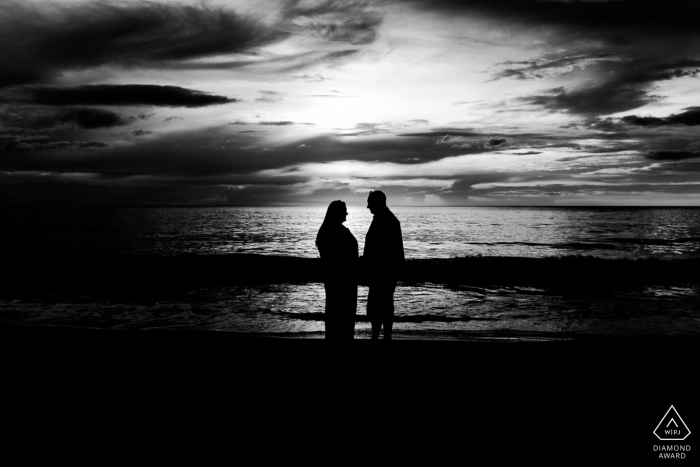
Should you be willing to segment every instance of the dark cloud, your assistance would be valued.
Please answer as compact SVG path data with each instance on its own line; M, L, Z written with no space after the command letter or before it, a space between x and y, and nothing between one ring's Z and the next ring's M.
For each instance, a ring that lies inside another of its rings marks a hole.
M56 115L58 120L63 123L73 122L79 126L87 129L102 128L123 125L124 121L121 116L113 112L101 109L87 108L70 108L58 112Z
M126 120L120 115L112 111L96 108L84 108L78 107L58 108L36 107L16 107L7 112L0 113L0 125L7 127L13 127L28 130L36 130L51 129L61 126L67 126L87 129L106 128L128 124Z
M620 119L622 122L640 126L657 126L663 124L665 120L663 118L651 117L641 117L634 115L626 116Z
M657 55L598 62L594 65L598 71L597 78L575 89L556 88L545 94L527 97L524 101L555 110L562 110L580 114L602 114L619 112L634 109L655 101L660 97L654 94L654 83L658 81L686 77L695 78L700 70L689 70L676 67L683 66L692 66L698 62L684 59L672 63L666 62L665 52Z
M562 32L578 38L582 34L590 40L603 40L613 43L624 43L640 38L657 39L659 35L665 36L669 34L697 34L697 19L700 15L700 6L697 2L682 0L646 0L598 2L558 2L534 0L469 0L413 0L412 4L424 9L443 13L447 15L471 15L491 20L511 29L550 26L561 26Z
M564 111L577 114L593 116L604 114L608 114L630 110L656 101L658 96L651 94L641 86L616 82L610 82L597 87L570 91L560 87L552 89L543 94L523 97L517 100L528 104L540 106L553 111Z
M673 62L658 62L648 57L643 59L618 56L608 53L594 52L571 56L557 52L547 54L534 61L509 61L494 65L498 67L505 67L504 70L494 73L492 81L504 78L511 78L531 80L544 78L551 75L557 75L585 69L592 66L597 66L610 76L609 81L615 82L620 85L636 83L643 84L655 81L686 77L697 77L700 69L687 69L700 66L700 60L679 59ZM655 60L665 60L665 56L661 55Z
M130 117L131 120L148 120L155 116L157 114L154 112L150 113L143 113Z
M497 145L507 141L508 138L537 139L557 139L556 137L548 136L544 134L532 133L515 133L511 134L473 131L462 129L437 129L429 132L407 133L400 134L397 136L409 137L438 138L438 144L452 143L466 138L485 139L493 145Z
M78 105L140 106L193 107L201 107L235 102L239 100L175 86L143 85L83 85L85 86L63 87L31 86L14 93L15 98L22 99L34 104L55 106Z
M507 0L496 2L477 0L467 2L439 1L433 2L417 2L422 8L433 9L456 16L469 15L480 18L487 35L489 28L501 31L508 37L517 38L519 34L538 31L545 42L536 47L544 51L538 59L504 62L496 65L496 71L492 71L492 80L503 79L536 80L567 74L575 74L585 79L580 86L555 93L542 93L527 97L523 101L553 110L591 116L628 111L658 100L653 84L664 80L700 77L700 62L697 51L700 43L700 34L695 19L700 13L700 3L681 0L661 1L651 0L600 2L559 2L528 0Z
M46 82L50 81L63 70L86 68L110 64L125 66L162 66L187 60L229 53L242 52L250 48L273 42L288 35L228 10L201 5L195 7L152 2L122 3L94 1L75 4L42 6L28 2L5 0L0 5L0 59L3 65L0 69L0 86Z
M262 60L236 60L212 62L173 61L159 63L158 67L170 70L244 70L248 69L272 72L289 73L305 69L313 65L324 63L329 64L337 63L358 53L357 48L337 51L309 51L288 55L272 57ZM282 98L261 97L255 100L261 102L273 102ZM281 81L288 81L288 78L278 77Z
M609 54L601 53L589 53L571 56L567 55L559 56L560 54L548 54L537 60L527 61L508 61L496 65L496 67L505 67L505 69L494 74L492 81L504 78L512 78L524 80L542 79L551 74L560 74L577 69L582 70L597 63L602 60L618 60Z
M496 74L491 81L503 78L513 78L522 80L526 80L536 78L543 78L544 76L540 74L528 74L524 71L511 69L506 69Z
M129 132L134 136L143 136L148 134L152 134L154 132L140 129L136 129Z
M621 118L621 121L632 125L643 126L658 126L681 125L693 126L700 125L700 108L689 108L685 112L678 114L674 114L664 118L650 117L642 117L634 115L626 116Z
M76 149L103 148L109 147L109 145L100 141L61 141L51 140L49 136L43 135L0 135L0 151L7 152L51 150Z
M498 147L504 145L507 141L507 139L503 138L497 138L495 139L490 139L486 142L485 147L487 148L491 148Z
M662 161L675 161L696 158L700 158L700 152L682 151L656 151L648 154L646 157L653 160Z
M287 121L262 121L258 124L264 125L277 126L284 126L293 125L294 123L295 122Z
M347 160L393 162L403 164L413 164L444 158L447 151L427 150L435 147L433 139L420 140L390 136L378 139L354 139L350 142L338 137L327 135L287 144L276 144L273 151L264 151L266 147L271 148L263 135L252 135L238 142L227 143L231 136L225 127L216 129L186 132L155 134L151 137L137 138L138 145L116 145L101 151L99 158L58 157L42 151L33 151L16 158L0 158L0 171L21 172L88 173L110 178L139 176L143 181L152 178L175 178L200 183L262 183L264 179L250 175L263 170L308 163L322 163ZM221 145L227 150L214 150ZM204 158L204 148L208 149Z

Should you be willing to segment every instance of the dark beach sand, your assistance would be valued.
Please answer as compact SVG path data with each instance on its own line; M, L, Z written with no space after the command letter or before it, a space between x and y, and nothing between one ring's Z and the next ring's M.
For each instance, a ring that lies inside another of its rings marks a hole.
M699 420L695 358L700 340L694 337L558 336L505 334L441 335L402 335L393 343L362 340L341 344L308 337L205 331L111 331L82 328L0 325L4 370L5 401L19 407L18 424L41 422L61 432L61 420L75 420L102 431L94 437L123 435L122 429L128 429L129 439L144 437L150 446L157 439L171 450L179 448L171 436L182 436L189 445L202 433L222 435L240 450L261 440L268 450L287 440L299 447L345 435L346 448L361 456L368 436L379 436L392 446L396 457L428 452L433 461L485 458L492 461L505 460L571 463L576 459L639 462L654 460L652 431L671 403L689 420Z

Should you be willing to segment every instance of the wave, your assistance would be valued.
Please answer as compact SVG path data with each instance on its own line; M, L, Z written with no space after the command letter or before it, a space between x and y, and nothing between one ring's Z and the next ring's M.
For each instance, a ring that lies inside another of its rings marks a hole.
M580 242L558 243L524 242L464 242L465 245L494 246L523 246L575 250L613 250L620 249L621 245L626 245L630 244L639 245L648 245L671 246L677 244L696 243L700 244L700 237L687 237L667 239L623 238L614 237L602 242Z

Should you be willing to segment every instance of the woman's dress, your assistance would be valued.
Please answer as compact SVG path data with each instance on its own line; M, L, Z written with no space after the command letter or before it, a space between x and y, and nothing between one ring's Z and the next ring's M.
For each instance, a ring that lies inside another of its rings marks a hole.
M340 223L333 225L322 225L316 243L320 253L323 270L326 299L325 310L326 338L335 339L353 339L357 301L357 283L358 243L350 231Z

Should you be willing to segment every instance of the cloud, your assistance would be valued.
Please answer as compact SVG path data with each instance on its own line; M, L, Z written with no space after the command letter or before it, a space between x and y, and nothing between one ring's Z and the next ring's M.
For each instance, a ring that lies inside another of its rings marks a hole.
M0 125L28 130L51 129L68 126L86 129L106 128L124 125L130 122L121 115L111 110L83 106L107 105L112 106L158 106L181 107L200 107L237 101L236 100L173 86L139 85L85 85L70 87L31 86L6 88L0 91L0 100L10 104L6 112L0 112ZM156 113L142 113L131 117L130 120L148 120ZM134 136L144 135L143 130L135 130Z
M696 158L700 158L700 152L682 151L671 150L669 151L656 151L648 154L646 157L653 160L662 161L675 161Z
M289 76L284 79L287 81L293 81L314 82L322 82L330 80L334 80L335 79L321 74L322 73L316 73L312 75L307 74L295 76Z
M678 114L674 114L664 118L652 117L642 117L634 115L625 116L620 119L622 122L639 126L665 126L678 125L695 126L700 125L700 107L689 107L685 112Z
M616 62L601 63L598 67L596 79L572 89L560 88L549 89L546 94L526 97L521 100L525 102L542 106L551 110L564 110L573 113L591 115L616 113L640 107L658 100L660 96L655 94L654 83L658 81L687 77L695 78L698 70L685 70L677 66L688 66L696 62L683 59L673 63L667 63L665 53L659 53L651 56L630 58Z
M535 93L522 98L521 102L537 105L553 112L564 112L588 116L596 116L628 111L657 101L660 97L654 85L659 82L674 79L692 79L700 76L700 61L693 50L700 38L695 19L700 15L700 3L681 0L662 1L647 0L598 2L561 2L526 0L506 0L495 2L480 0L465 2L447 0L435 2L420 1L412 3L420 8L455 18L473 18L472 26L483 36L503 45L520 43L521 52L528 59L502 62L490 69L491 81L506 79L527 80L568 79L567 86L558 92ZM569 85L574 80L580 82L578 86ZM537 42L523 39L537 37ZM534 58L529 58L534 53L540 53Z
M577 90L567 90L562 87L551 89L542 94L522 97L517 99L521 102L532 105L540 106L552 111L564 111L572 113L593 116L604 114L610 114L629 110L643 106L656 101L658 97L639 86L629 85L613 82L594 87Z
M0 70L0 86L50 82L63 71L106 65L159 67L194 59L239 52L280 40L288 34L228 10L203 5L193 6L151 2L117 3L102 0L61 5L36 4L17 0L5 0L0 5L0 60L3 66Z
M276 126L280 126L301 125L315 125L312 123L304 123L288 121L270 121L250 122L239 120L232 122L228 122L229 125L255 125Z
M503 138L493 138L495 139L490 139L485 143L484 147L487 149L491 149L504 146L507 141L507 139Z
M135 106L200 107L238 102L239 100L175 86L143 85L82 85L84 86L64 87L30 86L15 93L15 97L29 102L33 104L57 106L84 105Z
M286 11L286 17L294 24L312 32L326 40L356 45L362 45L369 44L375 41L377 37L377 28L382 22L383 16L380 12L370 9L371 2L365 1L351 1L326 0L314 3L291 2Z
M130 117L131 120L148 120L152 118L152 117L156 115L156 111L151 113L143 113Z
M700 72L698 68L688 70L687 68L700 67L700 60L679 59L674 62L668 63L663 63L656 66L656 69L661 71L655 78L659 80L667 80L685 77L697 77Z
M100 141L63 141L51 140L47 135L0 135L0 151L6 152L27 151L54 150L80 149L101 148L109 147L109 145Z
M295 122L287 121L262 121L258 123L261 125L282 126L284 126L293 125L294 123Z
M577 38L586 37L591 41L600 41L624 43L643 38L656 40L659 35L674 34L697 34L697 18L700 13L700 4L683 0L668 0L661 2L654 0L614 1L580 1L564 2L529 0L471 0L467 2L460 0L416 0L409 3L418 8L450 16L476 16L488 21L487 27L501 26L504 31L517 31L530 28L559 27L559 33Z
M51 129L61 126L67 126L87 129L106 128L123 125L128 123L122 116L112 111L96 108L89 108L73 107L54 109L56 108L15 107L11 111L0 113L0 125L31 130L38 130Z
M261 91L264 97L256 98L254 102L265 103L273 103L278 102L283 100L281 93L273 91Z
M338 192L354 196L369 187L386 186L391 196L459 203L489 196L517 203L522 198L578 196L587 185L601 192L634 189L633 184L696 182L700 147L689 146L698 139L695 109L673 107L695 105L693 88L700 66L695 50L700 34L682 17L680 27L667 20L673 6L684 16L690 10L676 1L656 2L664 28L636 13L629 2L622 8L589 4L522 0L453 2L438 0L420 5L431 13L417 16L414 5L388 1L279 0L254 13L265 19L257 23L238 13L224 12L251 29L226 29L239 39L234 47L225 46L217 14L181 15L180 1L158 6L148 2L97 2L103 11L81 2L45 2L34 23L31 14L6 20L7 3L18 11L32 9L13 0L0 6L0 39L11 47L0 50L0 58L11 65L0 73L7 105L0 105L0 149L19 154L0 158L0 177L24 177L26 173L50 174L57 185L68 179L110 192L108 200L126 202L230 202L250 204L318 200ZM326 118L328 99L309 97L321 94L340 97L339 89L355 97L335 100L333 119ZM697 185L677 185L679 192L698 192ZM257 10L259 4L241 4L240 12ZM286 38L286 42L267 49L252 49ZM220 11L206 6L192 8L199 13ZM657 101L660 105L642 111L635 108ZM441 87L432 94L428 84L440 81ZM208 107L235 101L244 98L240 105ZM649 1L640 0L642 10L650 14ZM58 55L44 59L53 43ZM255 45L258 32L269 39ZM167 98L156 100L154 92L165 92ZM187 118L173 123L168 114ZM36 184L36 194L51 191ZM29 78L12 81L26 70ZM354 60L358 66L335 67ZM168 113L157 107L178 107ZM470 103L455 109L452 102ZM408 121L415 116L431 119Z
M569 56L565 55L560 57L546 55L536 60L524 61L508 61L496 65L496 67L505 67L505 69L494 74L491 81L506 78L512 78L524 80L540 79L557 76L577 70L583 70L600 62L605 61L622 61L621 58L602 53L588 53L579 55Z

